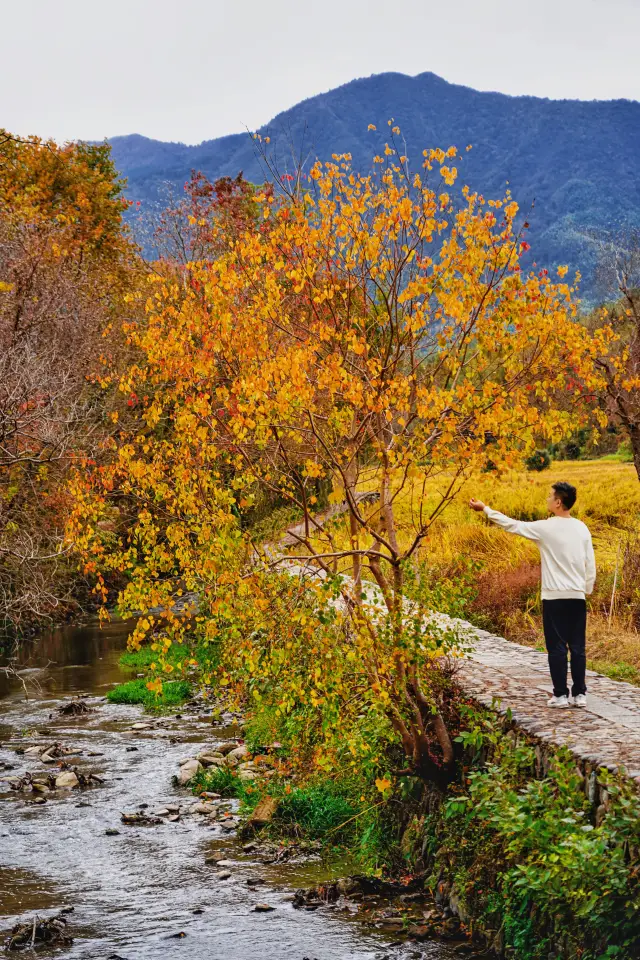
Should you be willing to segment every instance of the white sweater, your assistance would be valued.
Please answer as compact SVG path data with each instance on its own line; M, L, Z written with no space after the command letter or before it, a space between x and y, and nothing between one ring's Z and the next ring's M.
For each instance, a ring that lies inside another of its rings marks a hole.
M490 520L506 531L537 542L541 557L542 581L541 595L543 600L573 598L582 599L593 591L596 575L595 559L590 531L582 521L572 517L553 517L531 522L517 521L486 506L483 510Z

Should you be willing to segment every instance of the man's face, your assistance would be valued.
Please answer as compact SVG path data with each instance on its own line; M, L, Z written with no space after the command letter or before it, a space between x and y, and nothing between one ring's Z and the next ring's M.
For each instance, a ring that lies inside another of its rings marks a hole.
M551 513L555 513L556 510L561 506L561 502L554 489L550 488L549 494L546 502L547 510Z

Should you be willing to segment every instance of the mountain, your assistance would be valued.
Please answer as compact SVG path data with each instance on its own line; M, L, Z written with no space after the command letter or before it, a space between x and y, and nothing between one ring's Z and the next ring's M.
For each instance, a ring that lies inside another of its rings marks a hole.
M465 160L460 166L460 180L490 196L502 196L506 180L531 225L529 238L537 264L551 267L564 262L584 275L583 291L588 298L597 294L593 273L597 256L597 238L608 232L640 227L640 102L624 100L606 101L553 100L478 91L449 83L430 72L413 77L395 73L386 73L354 81L300 103L281 114L258 132L270 136L283 171L291 150L309 160L330 158L333 153L351 152L355 169L369 171L373 155L381 150L391 117L399 127L417 168L424 147L457 145ZM266 177L249 134L244 133L214 139L195 146L153 140L137 135L114 137L110 142L117 167L128 180L127 195L149 209L161 199L167 181L180 188L194 168L211 178L243 172L248 179L261 183ZM378 133L368 132L369 123L377 126ZM465 155L468 143L474 148Z

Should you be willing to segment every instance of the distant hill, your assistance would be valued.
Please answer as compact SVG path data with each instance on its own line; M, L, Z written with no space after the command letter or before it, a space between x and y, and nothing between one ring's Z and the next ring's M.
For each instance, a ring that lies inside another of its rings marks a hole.
M536 207L527 217L531 224L530 239L537 264L552 267L561 262L582 270L584 294L596 296L593 277L596 253L593 235L630 226L640 228L640 102L624 100L608 101L552 100L482 92L450 83L429 72L415 77L388 73L357 80L302 102L278 116L260 131L276 142L283 168L291 144L299 155L329 160L333 153L351 152L355 168L366 172L388 130L387 121L393 117L406 141L409 155L419 161L424 147L456 145L462 152L468 143L474 147L465 157L460 179L489 195L500 196L507 180L521 208ZM128 180L128 196L148 207L158 202L167 181L180 188L194 167L211 178L243 172L248 179L261 183L265 177L249 134L238 134L203 142L197 146L162 142L135 135L114 137L111 141L115 163ZM378 134L366 131L370 122L377 126Z

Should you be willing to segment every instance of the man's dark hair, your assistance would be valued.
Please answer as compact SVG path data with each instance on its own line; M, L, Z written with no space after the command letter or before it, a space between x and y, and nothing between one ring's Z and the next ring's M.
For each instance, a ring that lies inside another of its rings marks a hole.
M575 487L567 482L563 481L560 481L552 484L552 489L555 491L556 495L561 501L566 510L570 510L575 504L577 497L577 492Z

